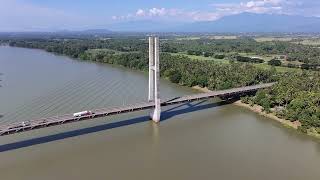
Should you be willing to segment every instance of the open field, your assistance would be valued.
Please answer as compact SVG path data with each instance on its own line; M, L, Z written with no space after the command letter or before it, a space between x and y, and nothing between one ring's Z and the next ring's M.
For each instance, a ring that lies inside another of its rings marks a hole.
M230 40L239 38L236 36L230 36L232 35L228 36L210 36L207 38L212 39L227 39Z
M278 55L257 56L259 55L243 53L238 53L241 55L251 57L259 57L265 60L266 61L265 63L257 64L251 63L255 66L264 69L268 69L273 67L267 64L272 58L277 57L277 56ZM172 55L183 55L189 57L190 59L205 60L211 60L213 61L222 63L226 64L230 63L228 59L216 59L212 57L206 57L202 56L190 55L183 53L169 53ZM285 67L275 66L276 70L280 72L297 72L301 71L301 69L295 68L291 68ZM288 61L283 61L284 64L288 63L286 62ZM293 64L295 63L293 62L289 62Z
M301 72L302 70L298 68L291 68L279 66L275 66L276 70L279 72ZM269 65L265 63L260 63L262 64L253 64L254 66L264 69L268 69L272 67L272 66Z
M189 36L191 37L179 37L175 39L178 40L196 40L201 39L200 35L199 37L195 37Z
M307 45L316 46L320 46L320 38L311 38L309 39L304 39L301 41L297 41L293 43Z
M318 37L258 37L253 39L257 41L258 42L263 42L278 41L289 42L297 44L307 45L316 46L320 46L320 38Z
M185 53L169 53L172 55L181 55L189 57L191 59L203 60L207 60L223 63L229 63L229 61L225 59L218 59L211 57L198 56L194 55L189 55Z
M107 52L111 52L115 54L121 54L125 52L123 52L110 49L90 49L88 50L87 51L94 54L99 53Z
M258 55L254 53L238 53L239 55L247 57L255 57L260 58L267 62L273 59L274 58L281 56L279 55L274 54L266 55Z
M293 38L291 37L256 37L258 38L253 38L258 42L262 42L277 41L283 41L288 42L293 40Z
M179 37L175 39L178 40L198 40L203 38L204 39L209 39L214 40L214 39L218 40L222 39L229 40L233 40L238 38L238 36L232 35L210 35L208 36L195 36L183 37Z
M257 55L253 53L238 53L242 56L249 57L255 57L263 59L265 62L260 64L256 64L258 68L259 67L263 67L266 68L271 66L267 64L269 61L275 58L281 60L283 66L284 65L292 64L295 65L299 65L304 64L298 61L288 61L284 59L282 59L282 61L279 57L282 55L273 54L265 55ZM281 67L277 67L275 68L281 71L291 71L296 68Z

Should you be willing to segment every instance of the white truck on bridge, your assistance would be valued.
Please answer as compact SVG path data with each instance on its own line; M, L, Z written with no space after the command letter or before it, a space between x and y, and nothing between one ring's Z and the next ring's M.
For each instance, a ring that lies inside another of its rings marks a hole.
M80 117L94 114L90 111L82 111L80 112L74 113L73 116L76 117Z

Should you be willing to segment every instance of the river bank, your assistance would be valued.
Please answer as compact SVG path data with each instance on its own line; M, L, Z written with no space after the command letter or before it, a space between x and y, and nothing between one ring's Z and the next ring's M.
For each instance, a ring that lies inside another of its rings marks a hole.
M294 128L292 129L298 130L299 126L301 126L301 124L298 120L293 122L290 121L282 118L277 117L274 113L268 113L264 111L263 112L263 107L255 104L252 106L243 102L240 100L239 100L232 103L236 106L240 107L245 108L260 115L268 118L268 119L276 121L280 123L285 127L290 128ZM311 128L311 129L308 130L306 134L313 137L320 139L320 134L315 131L315 130ZM205 87L206 88L203 88L199 86L194 86L192 88L201 92L206 92L204 93L212 92L212 91Z
M301 124L298 120L296 121L291 122L291 121L277 117L276 115L272 113L268 113L264 111L263 112L263 107L260 106L255 104L255 105L252 106L249 104L244 103L240 100L237 101L233 103L233 104L237 106L245 108L254 112L260 115L268 118L272 120L276 121L280 123L284 126L290 128L292 128L296 130L301 126ZM314 129L316 128L309 128L306 133L307 135L315 138L320 139L320 134Z
M237 101L233 103L233 104L237 106L245 108L259 114L260 115L267 117L270 119L274 120L279 122L287 127L292 127L290 128L299 129L297 128L302 125L301 124L299 121L292 122L288 120L282 119L271 113L268 113L264 112L262 107L256 104L252 106L248 104L244 103L240 100ZM192 87L192 88L201 92L205 92L205 93L209 92L213 92L207 88L204 88L197 86Z
M263 111L263 107L260 106L255 104L255 105L252 106L248 104L244 103L240 100L237 101L233 103L234 105L248 109L258 114L281 123L282 124L287 127L294 128L294 129L298 129L299 126L301 126L301 123L298 121L291 122L291 121L277 117L275 114L271 113L265 113L267 112Z

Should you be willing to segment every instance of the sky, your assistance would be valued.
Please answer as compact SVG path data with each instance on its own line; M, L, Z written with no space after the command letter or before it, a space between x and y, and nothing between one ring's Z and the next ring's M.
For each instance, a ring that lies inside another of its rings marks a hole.
M0 31L46 31L69 30L78 30L89 29L106 28L111 24L132 21L146 20L178 22L186 23L200 21L215 21L225 16L237 14L245 12L265 14L277 14L296 15L320 17L320 0L156 0L76 0L0 0Z

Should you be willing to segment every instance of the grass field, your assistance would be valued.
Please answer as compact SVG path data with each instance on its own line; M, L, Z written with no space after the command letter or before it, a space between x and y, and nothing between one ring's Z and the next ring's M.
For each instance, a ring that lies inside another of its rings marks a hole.
M122 54L127 52L123 52L109 49L90 49L86 51L93 54L107 52L113 52L115 54Z
M285 67L275 66L276 70L279 72L298 72L302 71L301 69L297 68L291 68ZM260 63L262 64L253 64L254 66L264 69L268 69L272 67L272 66L269 65L265 63Z
M236 39L239 37L235 36L210 36L207 38L212 39L228 39L229 40Z
M256 37L258 38L253 38L258 42L262 42L277 41L284 41L288 42L293 40L293 38L291 37Z
M176 40L197 40L202 38L200 37L180 37L176 38Z
M211 57L198 56L194 55L190 55L183 53L169 53L172 55L181 55L189 57L191 59L203 60L207 60L223 63L229 63L229 61L224 59L218 59Z
M194 55L189 55L185 53L179 52L181 53L169 53L174 56L181 55L185 56L191 59L201 60L208 61L212 61L225 64L229 64L229 60L227 59L218 59L211 57L198 56ZM265 60L266 61L265 63L257 64L252 64L255 66L260 68L267 69L271 68L273 66L268 65L268 61L269 61L275 57L279 56L277 55L268 55L260 56L255 54L245 53L238 53L242 56L253 57L260 57L260 58ZM91 49L87 52L94 54L102 52L113 52L116 54L121 54L126 52L117 51L108 49ZM297 68L279 67L275 67L277 71L282 72L287 72L300 71L302 70ZM284 64L286 63L285 61ZM294 62L289 62L292 63Z
M252 53L239 53L239 55L247 57L257 57L262 59L267 62L276 57L278 57L280 56L275 54L265 55L259 55Z
M177 37L176 40L198 40L202 38L205 39L214 39L218 40L220 39L233 40L238 38L238 36L230 35L223 35L225 36L221 35L212 35L207 36L197 36L181 37Z
M259 68L265 69L269 69L273 66L269 65L268 66L268 61L277 56L277 55L259 56L254 54L240 53L239 54L241 55L251 57L255 56L256 57L260 57L266 61L265 63L257 64L251 63L255 66ZM172 55L183 55L188 57L191 59L204 60L208 60L222 63L227 64L229 64L229 60L225 59L217 59L210 57L199 56L193 55L188 55L184 53L169 53ZM275 67L278 72L292 72L301 71L301 69L295 68L281 67L277 66Z
M301 41L294 42L294 43L299 44L307 45L316 46L320 46L320 38L312 38L308 39L304 39Z
M256 37L258 38L253 38L258 42L263 42L278 41L291 42L297 44L307 45L316 46L320 46L320 38L318 37Z

